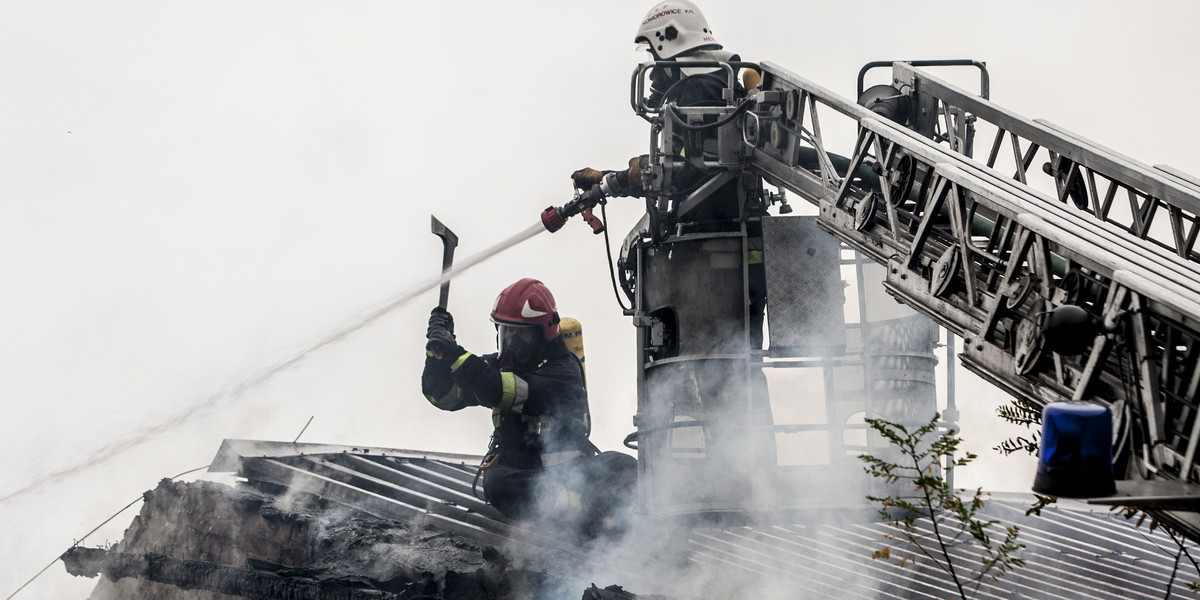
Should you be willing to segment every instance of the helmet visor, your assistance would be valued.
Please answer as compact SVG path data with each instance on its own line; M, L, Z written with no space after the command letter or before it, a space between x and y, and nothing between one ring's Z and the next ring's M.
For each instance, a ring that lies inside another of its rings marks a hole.
M538 355L538 350L542 340L540 324L525 324L497 323L498 348L502 360L509 362L516 368L527 368L532 366Z

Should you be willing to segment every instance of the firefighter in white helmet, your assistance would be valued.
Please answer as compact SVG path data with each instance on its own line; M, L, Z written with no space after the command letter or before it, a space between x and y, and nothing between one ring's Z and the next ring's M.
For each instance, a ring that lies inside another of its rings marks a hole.
M671 0L657 4L646 13L635 34L634 41L645 48L659 64L650 71L650 94L646 104L655 107L671 104L681 107L726 106L723 94L729 83L722 69L711 67L689 67L688 63L700 61L741 62L741 57L723 48L698 7L688 0ZM694 232L738 230L742 208L738 201L738 181L732 180L714 193L710 199L691 210L688 219ZM762 247L757 224L752 224L749 303L752 321L751 345L761 348L763 315L765 310L766 290ZM643 196L642 169L649 156L643 155L629 160L627 169L615 171L618 195ZM688 161L679 161L679 167L685 170L674 177L677 189L687 189L711 175L695 167ZM586 191L599 183L608 172L585 167L571 174L575 187ZM689 142L677 136L674 149L677 154L692 156L709 153L717 140L710 134L698 147L686 147ZM734 96L741 97L760 83L760 75L754 68L742 70L741 84L735 83ZM762 214L766 207L748 204L747 210Z
M707 167L717 160L718 128L730 119L713 114L688 116L675 109L702 107L728 107L743 100L760 82L760 74L733 52L725 49L699 8L689 0L671 0L654 5L642 18L633 39L649 53L655 64L649 71L649 96L643 100L648 108L660 109L664 118L674 119L673 138L663 152L673 154L670 189L660 189L661 197L693 197L684 216L676 215L678 203L663 213L651 213L651 236L743 232L746 236L746 305L748 309L748 349L762 349L767 292L761 222L756 218L767 214L759 178L735 177L712 189L700 189L728 169ZM580 169L571 174L576 189L590 190L612 172L615 176L607 182L615 195L647 196L642 173L650 173L647 154L629 159L628 168L606 172L591 168ZM760 368L751 372L754 424L765 427L772 422L766 380ZM760 454L767 463L775 461L774 435L761 435ZM739 330L747 314L739 310L735 313L713 316L729 320L721 325ZM729 71L713 63L723 63L741 71L741 80L730 81ZM714 402L719 394L705 389L706 399ZM741 277L728 280L729 285L741 285ZM732 86L732 98L726 93Z
M655 62L671 62L679 65L657 66L650 71L650 94L646 104L654 108L670 102L682 107L709 106L722 106L726 103L721 94L727 84L721 70L710 67L689 67L686 63L703 61L739 62L741 58L735 53L725 50L713 33L700 9L689 0L673 0L657 4L647 12L635 34L634 42L649 52ZM645 155L630 159L628 168L617 172L619 188L627 195L641 196L641 170ZM599 183L607 172L585 167L571 174L577 188L586 190ZM737 95L744 95L746 90L758 86L760 75L753 69L745 69L742 74L742 83L734 90Z

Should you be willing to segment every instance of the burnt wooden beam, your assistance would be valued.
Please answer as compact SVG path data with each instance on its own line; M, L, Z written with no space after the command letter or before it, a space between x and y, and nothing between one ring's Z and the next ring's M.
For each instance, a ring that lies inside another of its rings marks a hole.
M204 561L175 558L155 553L133 553L112 551L96 548L73 547L62 555L67 571L74 576L94 577L101 574L113 581L132 578L174 586L182 590L200 590L242 597L253 600L293 599L302 600L395 600L436 596L439 587L434 580L390 583L403 585L404 591L395 593L378 589L365 578L336 578L319 580L309 576L296 576Z

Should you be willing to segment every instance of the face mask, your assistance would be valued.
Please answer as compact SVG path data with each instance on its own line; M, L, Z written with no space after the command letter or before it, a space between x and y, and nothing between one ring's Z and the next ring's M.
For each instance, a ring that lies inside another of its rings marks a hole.
M541 338L539 325L521 325L497 324L498 346L500 353L501 364L510 366L517 371L534 367L540 360Z

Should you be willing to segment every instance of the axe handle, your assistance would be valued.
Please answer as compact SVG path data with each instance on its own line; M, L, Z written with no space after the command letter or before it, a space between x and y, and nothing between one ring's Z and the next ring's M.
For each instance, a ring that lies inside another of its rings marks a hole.
M442 270L443 276L450 271L452 264L454 249L452 246L448 246L444 249ZM448 304L448 298L450 285L450 281L447 279L440 284L439 307L446 308Z

